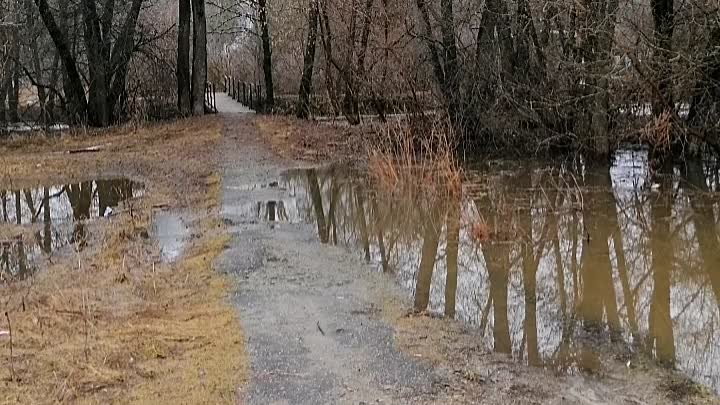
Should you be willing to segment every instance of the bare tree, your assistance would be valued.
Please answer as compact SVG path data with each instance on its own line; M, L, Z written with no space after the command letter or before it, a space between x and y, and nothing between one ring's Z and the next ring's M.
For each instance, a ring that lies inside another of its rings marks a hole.
M318 0L309 0L308 34L304 58L303 70L300 84L299 99L297 110L297 114L298 118L306 118L309 116L310 104L310 95L312 91L312 82L315 60L319 11L319 7Z
M273 71L272 54L272 49L270 35L270 31L268 19L268 9L266 0L258 0L258 21L262 45L262 65L264 76L266 97L265 102L265 107L270 111L272 111L275 103L274 96Z
M205 0L192 0L193 26L193 57L192 80L192 111L193 115L203 115L205 110L205 88L207 80L207 37L205 7Z
M190 0L178 0L178 26L177 49L177 61L176 72L177 82L178 108L181 115L190 115L192 111L191 108L191 90L190 59L190 45L191 19L192 9Z

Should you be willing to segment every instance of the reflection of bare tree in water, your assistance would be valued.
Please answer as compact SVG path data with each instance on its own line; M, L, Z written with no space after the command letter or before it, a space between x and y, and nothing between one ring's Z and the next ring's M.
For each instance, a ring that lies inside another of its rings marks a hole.
M317 224L319 238L322 243L328 243L329 239L329 232L325 217L322 201L322 196L319 185L317 175L317 171L314 169L309 169L306 173L308 185L308 189L311 198Z
M540 261L544 255L547 237L551 223L546 217L542 222L542 229L539 235L534 235L533 213L536 208L544 207L544 213L555 210L556 190L552 189L542 197L529 190L535 190L532 175L521 175L522 187L528 198L528 205L521 204L517 211L520 237L524 297L525 307L524 333L527 350L528 363L532 365L541 365L538 343L537 316L537 274ZM532 168L528 166L524 172L533 173ZM542 177L537 183L543 184ZM537 247L535 240L538 239Z
M445 294L445 316L451 318L455 317L456 307L457 283L458 273L458 256L460 232L460 225L462 210L462 190L450 196L450 203L447 210L446 219L447 244L446 251L446 271Z
M0 204L2 207L2 213L4 223L9 221L7 206L7 194L5 190L4 190L0 192Z
M67 192L73 212L73 218L75 222L73 234L71 240L72 243L77 243L81 249L86 245L86 233L84 221L90 218L90 210L92 199L92 182L84 182L77 184L71 184L66 187Z
M366 262L370 262L370 240L368 232L367 220L366 215L365 208L365 204L364 189L361 184L355 187L356 193L357 215L357 221L360 227L360 234L364 253L364 257Z
M671 368L675 363L675 345L670 301L671 273L674 259L673 248L673 232L671 228L671 208L675 198L671 182L666 176L662 181L661 191L653 199L651 206L652 213L651 246L651 269L653 276L653 290L650 309L648 347L652 351L653 348L659 362Z
M85 246L87 237L84 222L91 217L92 206L96 197L99 210L96 215L106 215L109 207L114 207L133 196L133 183L128 180L103 180L95 182L85 182L57 187L54 193L50 187L28 188L9 191L0 191L0 201L2 205L2 221L7 222L11 221L20 225L35 225L42 221L42 226L33 227L33 244L29 245L22 241L3 244L3 268L6 273L12 268L13 279L26 277L34 267L30 263L39 252L50 254L55 246L53 245L54 229L53 211L60 215L72 215L73 223L72 234L66 239L62 239L59 243L78 243L81 248Z
M717 304L720 310L720 244L718 240L717 227L714 210L714 203L709 192L703 162L687 162L686 171L686 178L691 188L689 198L693 213L693 223L696 230L696 236L704 270L707 276Z
M43 250L46 254L50 254L52 249L51 233L51 229L52 225L51 222L50 201L50 197L49 190L46 186L43 189L43 200L42 204L43 214L43 245L42 243Z
M118 180L100 180L96 181L96 190L98 198L98 216L101 217L105 216L108 208L119 206L120 202L132 198L133 194L133 185L132 181L124 179Z
M384 273L388 273L390 270L388 259L388 251L386 247L384 234L385 230L384 221L382 214L378 207L376 192L371 195L372 201L371 222L374 222L377 234L378 247L380 255L381 266Z
M30 275L30 269L27 262L27 256L25 244L22 236L19 235L12 240L0 240L0 281L13 280L22 280L26 278Z
M582 250L582 275L581 279L582 287L582 294L579 305L579 315L585 330L599 337L600 332L604 329L604 322L605 316L609 325L611 335L615 339L619 338L620 322L612 275L613 270L610 260L609 241L617 216L609 171L603 168L597 178L597 183L587 186L583 194L584 207L582 212L585 238ZM592 191L597 187L600 191Z
M18 190L14 192L15 198L15 203L16 223L17 225L21 225L22 219L21 211L21 207L20 190Z
M431 212L426 213L423 223L423 231L424 229L422 248L421 259L417 276L415 290L414 309L417 311L423 311L428 307L429 301L432 276L437 256L437 252L441 228L439 221L440 202L435 202Z
M486 265L489 278L490 299L493 307L493 334L494 348L496 352L510 354L512 349L509 327L508 312L508 294L509 274L511 266L510 259L512 244L504 240L498 235L503 235L513 229L512 216L505 202L507 192L505 183L496 184L498 190L494 195L487 194L475 200L475 204L486 222L491 232L491 237L487 240L482 242L482 252Z
M484 330L490 324L494 351L515 355L531 364L548 364L560 370L597 369L602 366L597 345L607 345L607 351L631 345L650 350L660 363L713 373L702 363L702 342L688 342L694 327L682 326L697 316L703 317L702 338L714 338L718 315L708 314L702 292L712 289L715 296L720 296L720 248L714 211L717 205L708 193L696 192L679 197L672 193L670 176L652 189L626 183L619 188L618 171L612 172L606 167L563 167L560 172L513 166L513 170L494 172L480 178L481 184L466 184L464 196L441 202L399 194L386 190L370 190L335 173L305 171L300 181L307 184L306 220L317 221L319 238L325 243L336 238L356 246L361 253L386 271L395 271L399 281L414 291L414 309L421 311L429 309L476 323ZM695 177L687 175L694 190L708 191L702 165ZM475 237L474 229L460 227L465 219L486 226L488 239ZM696 263L702 268L699 291L694 290ZM691 205L694 221L671 218L689 210ZM703 260L688 258L673 269L673 261L694 253ZM638 177L645 185L649 181L645 170ZM673 305L677 312L671 319Z

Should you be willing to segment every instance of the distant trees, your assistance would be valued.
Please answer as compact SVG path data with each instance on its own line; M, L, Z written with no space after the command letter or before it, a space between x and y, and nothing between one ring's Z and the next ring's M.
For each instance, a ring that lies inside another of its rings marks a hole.
M58 24L47 0L34 0L41 18L60 57L66 79L63 86L65 94L65 102L70 118L73 122L86 122L92 126L106 126L118 121L126 96L125 87L129 62L135 46L135 29L143 0L133 0L121 25L114 39L111 33L116 12L114 0L106 0L100 13L94 0L82 0L81 11L83 22L83 35L87 65L87 95L78 65L80 61L79 55L73 54L67 34Z
M276 109L305 117L315 114L344 114L350 123L358 123L360 113L384 116L385 110L418 114L443 112L459 142L474 148L572 147L603 156L620 142L631 139L665 147L656 127L671 127L670 143L703 143L720 146L720 123L712 118L718 107L720 20L717 2L709 0L678 4L673 0L654 0L644 3L603 0L582 1L492 0L481 2L462 0L294 0L281 2L245 0L241 6L217 6L224 11L232 10L237 21L223 33L236 32L228 38L227 55L244 54L237 64L254 64L265 74L272 73ZM264 27L270 26L272 53L265 52ZM238 67L250 81L259 80L252 67Z
M177 111L167 107L176 104L182 114L190 114L193 88L189 60L192 51L197 83L196 112L203 113L206 74L204 1L181 0L187 7L187 14L182 10L178 26L177 42L168 34L175 33L175 0L81 0L74 2L67 0L11 0L0 4L0 114L0 121L27 121L48 124L59 121L99 127L106 126L134 117L141 119L172 114ZM189 42L190 31L195 33L192 46Z

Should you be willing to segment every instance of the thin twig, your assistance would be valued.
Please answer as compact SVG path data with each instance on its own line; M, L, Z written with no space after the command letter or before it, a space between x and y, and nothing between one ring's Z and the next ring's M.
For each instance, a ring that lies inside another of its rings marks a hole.
M10 317L8 312L6 310L5 315L8 324L9 342L10 359L11 381L15 381L14 359L13 358L14 354L13 353L13 340L12 327Z

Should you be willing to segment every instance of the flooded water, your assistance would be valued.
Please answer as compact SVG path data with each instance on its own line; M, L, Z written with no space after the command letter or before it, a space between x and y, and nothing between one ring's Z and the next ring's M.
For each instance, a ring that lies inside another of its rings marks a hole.
M0 238L0 281L22 279L33 273L36 259L70 244L74 244L81 248L85 245L88 236L86 222L94 218L109 216L123 201L143 195L143 186L126 179L111 179L42 187L7 190L0 190L0 229L7 229L2 233L15 232L8 238ZM32 227L34 231L32 239L20 237L18 226Z
M190 234L189 230L182 219L178 214L169 212L160 212L155 217L153 223L154 233L154 238L157 240L160 247L160 253L162 261L167 262L173 262L182 255L184 249Z
M467 168L461 196L430 202L421 198L377 191L360 177L339 168L287 171L278 186L286 190L287 199L258 202L248 213L263 221L312 224L321 242L348 247L381 270L392 274L413 298L416 310L456 318L482 331L484 346L530 364L567 372L598 369L603 347L622 359L649 358L660 366L677 368L700 383L720 391L720 243L717 224L720 213L719 168L706 163L668 169L666 173L653 172L643 151L618 153L611 167L586 167L582 163L554 164L495 162Z

